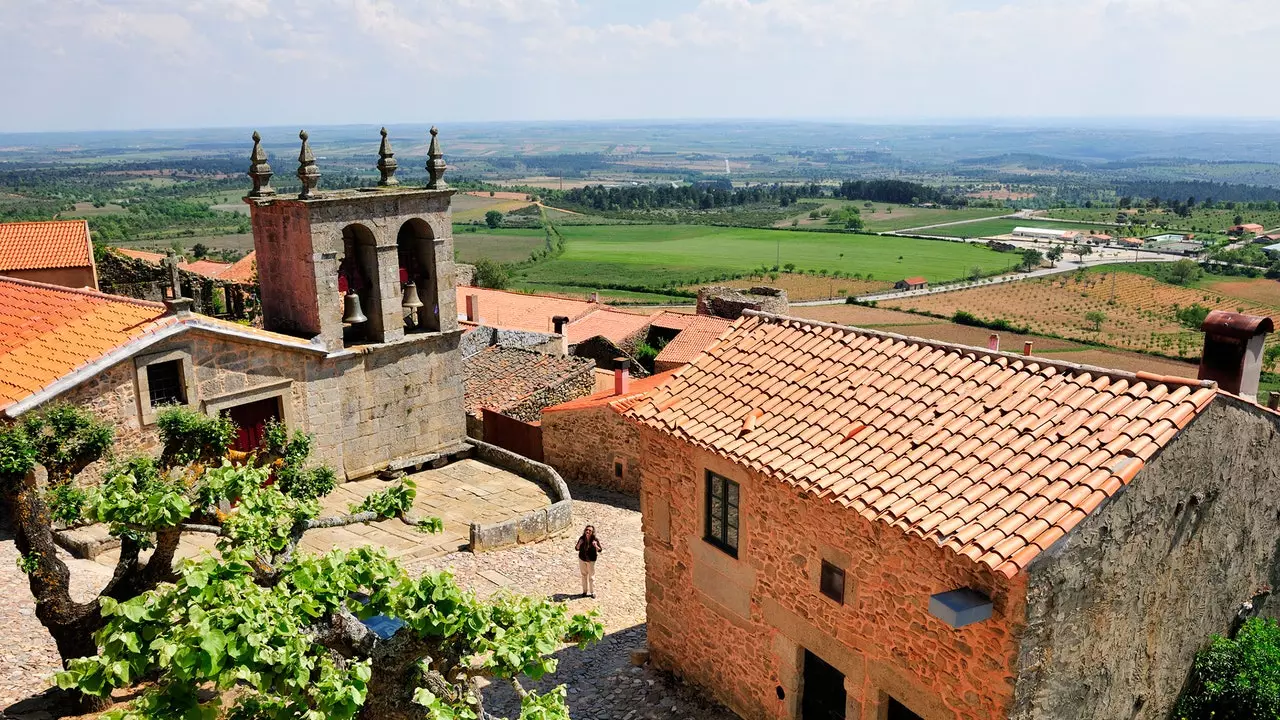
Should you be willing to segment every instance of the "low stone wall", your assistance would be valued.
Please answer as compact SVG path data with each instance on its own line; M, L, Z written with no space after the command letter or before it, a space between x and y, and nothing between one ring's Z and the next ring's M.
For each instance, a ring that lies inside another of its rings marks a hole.
M744 290L722 286L706 286L699 289L697 300L697 315L712 315L732 320L736 320L747 309L776 314L787 314L789 307L788 297L785 290L764 286L757 286Z
M529 459L482 441L467 439L474 449L474 457L481 461L501 468L546 487L556 500L550 505L498 523L472 523L470 530L470 551L481 552L521 544L539 541L569 528L572 524L572 501L568 487L556 471L549 466Z
M476 268L473 264L455 263L454 268L455 286L461 287L466 286L473 286Z

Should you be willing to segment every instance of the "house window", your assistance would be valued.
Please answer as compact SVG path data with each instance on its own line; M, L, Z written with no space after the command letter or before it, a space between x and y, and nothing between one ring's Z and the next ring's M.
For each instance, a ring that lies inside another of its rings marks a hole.
M843 604L845 591L845 573L843 569L824 560L821 564L820 579L820 590L822 594L838 603Z
M160 406L186 403L185 391L183 383L183 367L180 359L146 365L149 400L152 409Z
M624 471L624 467L622 463L618 461L614 461L614 474L615 478L619 480L623 478Z
M739 541L739 484L709 471L706 478L707 487L706 498L706 540L732 556L737 557Z

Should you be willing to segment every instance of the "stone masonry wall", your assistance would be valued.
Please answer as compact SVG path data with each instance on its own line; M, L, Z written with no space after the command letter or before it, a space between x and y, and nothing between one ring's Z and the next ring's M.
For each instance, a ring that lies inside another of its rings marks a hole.
M733 320L741 316L743 310L748 309L777 314L786 314L789 309L788 297L785 290L762 286L743 290L722 286L706 286L699 289L696 312L700 315L711 315Z
M209 403L236 402L235 398L265 388L270 391L286 385L284 414L291 426L315 435L314 461L328 464L348 479L369 475L401 459L423 455L460 445L465 435L461 375L458 369L457 332L416 336L395 344L329 358L266 344L244 342L193 331L143 350L144 355L180 350L189 353L196 383L195 393L188 392L194 408L209 413ZM142 425L134 359L130 357L64 394L58 400L86 406L115 425L117 452L157 452L159 443L154 424Z
M605 405L596 407L548 412L542 414L543 449L545 462L555 468L565 479L578 484L602 487L635 495L640 493L639 428ZM616 476L615 462L622 465L623 473L621 479Z
M541 389L514 404L499 409L503 414L527 422L535 422L541 419L541 412L543 408L576 399L591 394L595 387L595 368L589 364L553 384Z
M1187 676L1195 653L1214 633L1227 634L1238 609L1262 590L1280 585L1276 523L1280 513L1280 460L1274 451L1280 441L1280 418L1255 407L1221 397L1123 489L1029 567L1028 610L1016 697L1010 717L1020 720L1047 720L1066 717L1162 720L1169 714ZM1265 612L1275 616L1279 602L1269 601Z
M892 697L926 720L988 720L1005 716L1012 700L1019 634L1025 613L1025 586L1018 578L1011 582L971 561L882 524L874 523L828 500L813 497L645 427L641 429L643 467L642 518L646 551L648 636L654 663L706 688L746 719L799 717L804 648L811 651L846 674L847 718L886 718L888 697ZM736 560L703 540L705 473L707 468L741 483L741 540ZM995 614L988 620L955 630L928 613L930 595L968 585L991 595ZM846 599L843 606L818 593L818 573L822 558L846 569Z

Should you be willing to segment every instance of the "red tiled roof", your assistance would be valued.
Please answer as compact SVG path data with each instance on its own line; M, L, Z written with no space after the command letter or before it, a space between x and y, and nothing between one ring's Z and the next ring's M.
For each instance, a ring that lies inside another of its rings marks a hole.
M522 349L493 345L463 360L464 392L464 405L467 413L477 417L484 406L500 410L521 401L537 391L557 384L578 373L590 373L594 367L593 360L574 356L554 356Z
M909 285L922 284L927 283L927 279L922 276L915 276L906 278L901 282L903 282Z
M675 371L671 370L642 378L635 378L630 380L628 393L621 395L614 394L612 387L607 390L597 392L591 395L544 408L542 413L578 410L603 407L621 401L641 399L661 385L672 376Z
M232 266L230 263L226 263L201 259L187 263L180 263L179 268L213 279L221 279L221 274Z
M651 319L651 324L653 327L671 330L683 330L691 324L698 315L691 313L680 313L667 311L663 311L655 315Z
M592 311L582 317L571 322L566 329L566 338L569 344L576 344L597 336L603 336L616 344L620 344L644 330L649 324L649 316L601 308Z
M74 370L156 327L166 311L162 304L131 299L85 290L78 290L0 277L0 407L5 407L42 389Z
M227 281L248 284L256 281L257 275L255 251L249 251L245 256L233 263L220 274L220 279Z
M1117 372L791 318L748 313L715 346L627 411L630 418L849 508L871 521L886 523L1013 576L1129 482L1149 460L1207 407L1218 392L1212 383Z
M0 271L89 267L93 265L92 245L86 220L65 220L0 223Z
M552 317L563 316L570 318L570 323L566 329L566 338L571 345L601 335L616 343L621 343L648 325L649 320L647 316L613 310L602 304L556 297L462 286L457 288L456 301L459 315L465 315L466 295L479 295L479 314L483 325L544 333L554 332Z
M694 315L684 329L664 347L655 358L655 363L688 363L710 345L731 326L731 321L720 317L705 315Z

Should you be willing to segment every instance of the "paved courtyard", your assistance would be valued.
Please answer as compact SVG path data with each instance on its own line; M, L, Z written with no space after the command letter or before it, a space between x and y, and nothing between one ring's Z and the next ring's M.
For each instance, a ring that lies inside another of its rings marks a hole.
M472 459L465 459L438 469L429 469L409 476L418 486L413 510L422 517L441 517L444 527L441 534L425 534L397 518L366 524L311 530L304 537L300 547L311 552L326 552L331 549L373 545L384 547L394 557L404 560L428 558L455 552L469 546L470 522L489 523L500 521L556 502L541 485L504 470ZM322 500L322 516L340 515L372 493L384 490L394 483L377 479L370 479L340 485ZM215 536L190 533L183 537L178 557L189 557L214 549L217 540ZM119 552L107 552L96 558L100 563L114 568Z
M575 530L543 542L477 555L461 551L427 558L427 552L401 552L402 560L411 572L443 568L452 569L461 584L484 596L503 591L546 596L567 601L574 611L598 610L608 632L604 641L583 651L568 647L558 652L559 670L536 685L544 688L567 684L571 713L575 720L633 720L671 718L730 720L736 716L705 699L694 689L662 673L629 665L629 652L645 645L644 572L640 517L635 499L614 493L573 487ZM44 690L59 664L51 639L36 620L25 577L16 569L17 554L10 536L0 532L0 658L0 718L45 719L49 715L5 713L4 708ZM501 505L495 495L515 493L501 518L515 510L521 500L533 502L530 491L508 486L502 478L484 478L485 468L456 463L429 476L449 488L479 488L472 498L437 488L435 493L419 473L419 512L431 512L430 502L439 505L435 512L445 518L446 534L457 528L466 533L465 515L454 515L450 525L450 507ZM597 598L576 598L580 588L574 542L581 525L595 524L605 548L597 566ZM97 562L71 560L74 592L83 600L109 579L109 569ZM518 715L518 704L511 689L504 685L485 690L489 710L500 716ZM419 543L434 547L453 542L436 535L423 535L400 523ZM361 496L386 485L381 481L351 484L340 489ZM442 473L450 469L469 478L455 478ZM330 500L343 510L348 500Z

